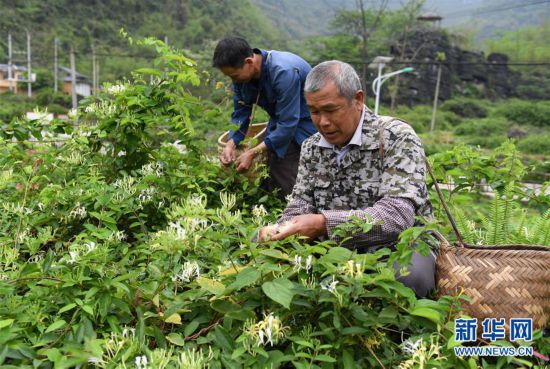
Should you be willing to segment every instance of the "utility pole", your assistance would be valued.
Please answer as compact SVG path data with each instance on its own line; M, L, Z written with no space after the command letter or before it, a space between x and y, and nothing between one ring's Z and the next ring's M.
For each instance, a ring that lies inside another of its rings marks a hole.
M437 109L438 99L440 84L442 69L442 63L446 60L446 56L444 52L437 52L436 59L439 63L438 70L434 100L432 112L432 117L430 127L430 132L433 132L435 128L435 122Z
M75 55L74 48L71 44L70 53L70 58L71 78L72 100L72 109L77 109L77 105L76 84L76 76Z
M54 42L54 92L57 93L58 91L58 39L59 38L55 37Z
M32 80L31 59L31 36L28 30L26 30L27 42L27 77L28 97L32 97Z
M442 69L442 65L443 64L439 63L438 70L436 86L433 105L431 123L430 128L430 132L433 132L435 128L436 113L437 111L438 99L440 83Z
M96 67L96 61L95 48L93 42L92 44L92 90L92 95L94 95L95 96L97 92L96 75L97 72Z
M8 33L8 71L9 91L13 92L13 83L12 62L12 38L11 33Z

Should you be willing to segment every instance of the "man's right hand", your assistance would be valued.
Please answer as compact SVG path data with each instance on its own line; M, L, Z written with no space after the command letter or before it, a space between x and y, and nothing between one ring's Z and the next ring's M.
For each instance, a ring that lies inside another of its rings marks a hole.
M236 153L236 146L233 140L232 139L228 141L227 142L222 152L219 157L220 160L223 165L228 165L234 162L236 158L235 151Z

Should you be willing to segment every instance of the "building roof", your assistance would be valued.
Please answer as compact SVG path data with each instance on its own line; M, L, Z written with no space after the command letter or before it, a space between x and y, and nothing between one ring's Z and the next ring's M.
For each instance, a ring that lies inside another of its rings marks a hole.
M427 12L429 13L425 13L417 17L417 20L428 21L436 21L444 19L439 15L433 12Z
M58 66L58 70L62 71L63 72L68 74L70 79L71 71L71 69L63 66ZM85 75L80 73L76 72L75 75L77 79L88 79L88 76Z
M26 71L27 69L26 67L22 66L18 66L14 64L12 64L12 70L15 71ZM9 66L7 65L9 64L0 64L0 70L3 71L8 71Z

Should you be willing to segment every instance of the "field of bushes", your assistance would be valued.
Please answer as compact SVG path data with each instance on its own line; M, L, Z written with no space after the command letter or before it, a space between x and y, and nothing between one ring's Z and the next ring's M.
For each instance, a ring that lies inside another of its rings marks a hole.
M550 354L550 338L538 329L529 343L540 356L487 358L454 356L454 321L466 296L417 299L412 291L396 280L392 262L410 260L410 247L425 229L438 229L452 240L450 228L432 191L437 218L433 223L405 230L395 253L385 248L373 254L357 254L332 241L308 244L297 238L260 244L253 240L259 227L276 220L285 205L236 171L220 169L212 142L227 126L227 102L204 102L191 92L202 81L195 62L155 40L141 41L158 52L157 67L137 70L130 81L107 85L100 96L83 102L77 114L78 128L59 120L52 125L12 117L0 127L0 364L1 368L300 368L464 368L545 368L542 356ZM430 108L401 109L395 114L410 122L425 140L438 181L452 181L457 188L445 193L454 210L461 208L474 237L483 238L493 213L501 204L482 199L474 186L482 180L505 197L515 210L504 220L510 231L506 240L548 244L549 234L539 231L550 228L549 197L527 191L519 185L531 172L530 164L518 153L536 155L547 153L550 104L539 102L511 101L505 103L456 99L442 104L435 133L428 133ZM43 130L71 137L62 143L41 142ZM525 132L515 145L507 140L510 130ZM514 217L525 213L531 218L518 228ZM352 223L346 228L367 230L370 225ZM528 209L519 201L528 195L530 200ZM427 244L420 244L420 251L427 252ZM505 341L496 341L495 345L512 345Z

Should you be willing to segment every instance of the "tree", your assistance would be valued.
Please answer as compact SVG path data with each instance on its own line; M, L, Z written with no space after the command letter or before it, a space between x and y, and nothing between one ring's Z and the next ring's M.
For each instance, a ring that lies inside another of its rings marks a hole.
M399 56L399 61L402 62L413 61L418 53L422 49L422 45L412 52L414 53L408 57L406 52L409 45L409 37L413 28L416 26L418 17L425 2L425 0L410 0L397 12L400 19L401 17L401 26L394 29L401 29L398 33L399 36L394 44L394 50ZM391 101L390 108L392 112L396 109L397 97L400 85L400 74L394 77L393 85L390 89L390 93Z
M377 29L381 23L388 4L388 0L356 0L356 9L352 10L343 10L339 11L334 19L331 23L332 27L344 33L354 35L360 42L359 51L359 55L362 63L361 74L363 89L366 90L367 65L367 61L374 54L369 52L368 47L370 38ZM366 9L369 2L372 6L368 9Z

